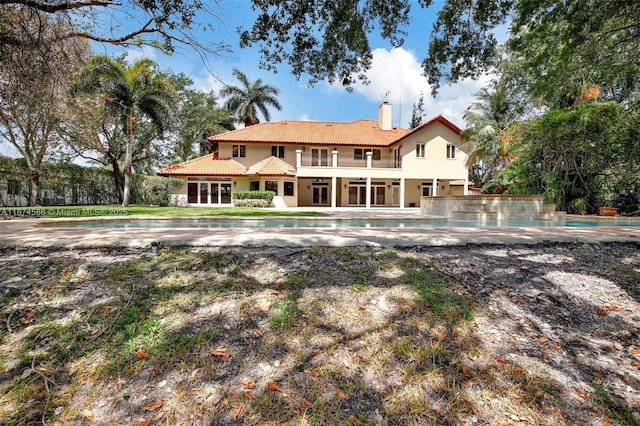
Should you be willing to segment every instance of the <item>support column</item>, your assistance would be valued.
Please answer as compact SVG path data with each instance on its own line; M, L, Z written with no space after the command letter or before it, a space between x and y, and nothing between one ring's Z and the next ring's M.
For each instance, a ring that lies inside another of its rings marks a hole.
M338 152L339 151L335 150L333 151L332 152L332 160L331 167L338 167Z
M464 189L463 194L465 195L469 195L469 181L467 176L464 181Z
M296 150L296 168L300 168L302 165L302 150Z
M331 182L331 206L334 210L337 206L337 178L333 175Z
M366 207L367 209L371 208L371 177L367 177L366 180Z
M432 196L437 196L438 194L438 179L434 177L432 185L432 189L433 191Z
M366 155L366 168L371 169L372 167L372 162L373 152L369 151L365 153Z
M403 176L400 180L399 190L400 192L400 200L399 205L400 203L400 208L404 208L405 206L405 179Z

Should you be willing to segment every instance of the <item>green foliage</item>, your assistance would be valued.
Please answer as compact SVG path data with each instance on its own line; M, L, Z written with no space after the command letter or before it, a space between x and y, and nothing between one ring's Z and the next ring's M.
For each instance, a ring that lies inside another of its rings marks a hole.
M132 177L131 199L133 203L140 204L149 205L168 206L169 200L169 196L172 190L181 186L183 182L179 179L140 175L134 174Z
M606 205L618 207L623 214L637 212L640 207L640 166L637 161L640 156L640 132L637 128L638 114L625 109L616 102L583 104L575 107L552 110L522 126L521 133L517 138L515 148L519 160L508 167L503 176L510 184L509 193L528 194L545 194L545 198L560 209L578 213L583 212L596 213L599 206Z
M418 127L422 124L424 117L424 95L421 91L419 100L415 103L413 105L412 111L412 115L409 126L410 129L414 129Z
M279 2L276 8L271 1L253 0L254 7L258 10L259 14L250 30L240 28L240 46L246 47L258 44L262 57L260 67L275 71L278 63L286 62L291 65L293 75L297 77L308 73L310 84L327 79L332 83L337 82L349 87L358 80L367 81L364 72L370 67L372 55L367 33L371 31L377 22L382 37L391 41L393 46L402 46L405 32L401 27L409 23L410 4L401 0L389 0L382 2L358 2L330 0ZM431 4L430 0L422 0L423 4Z
M269 106L279 110L282 108L276 97L280 94L279 89L267 84L263 84L261 78L251 82L247 76L238 69L233 69L233 75L241 82L242 87L227 85L220 90L220 97L228 97L225 103L225 108L235 114L237 122L243 123L247 126L259 123L256 113L259 111L266 121L270 121Z
M103 168L85 167L70 163L56 164L43 163L41 179L38 191L38 204L45 206L68 205L107 205L117 203L118 199L113 183L111 171ZM30 173L24 159L14 160L0 157L0 206L15 206L17 201L24 196L27 200L30 192ZM132 202L142 204L167 205L169 196L172 186L178 186L182 184L181 180L133 174L132 179ZM4 196L10 181L17 182L21 192L18 197Z
M273 198L276 194L272 191L236 191L232 193L233 199L233 203L235 207L270 207L272 204Z

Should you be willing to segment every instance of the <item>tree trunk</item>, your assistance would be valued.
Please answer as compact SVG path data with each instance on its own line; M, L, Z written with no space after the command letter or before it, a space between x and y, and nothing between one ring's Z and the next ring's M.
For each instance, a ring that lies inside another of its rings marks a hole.
M127 131L127 137L125 155L124 178L124 187L123 196L122 207L128 207L129 203L130 189L131 180L132 164L133 136L133 129L134 125L133 120L133 109L132 107L129 116L129 121Z
M116 191L117 198L119 203L123 203L123 193L124 185L123 178L117 158L112 158L111 163L113 170L113 174Z
M39 171L35 170L31 170L31 179L30 177L31 185L29 205L32 206L38 206L37 199L39 184Z

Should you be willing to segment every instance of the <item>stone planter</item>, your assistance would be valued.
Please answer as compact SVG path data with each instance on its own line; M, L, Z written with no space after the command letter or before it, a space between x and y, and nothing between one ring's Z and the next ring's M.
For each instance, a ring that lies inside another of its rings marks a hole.
M618 208L612 207L600 207L599 210L599 214L602 216L616 216L618 213Z

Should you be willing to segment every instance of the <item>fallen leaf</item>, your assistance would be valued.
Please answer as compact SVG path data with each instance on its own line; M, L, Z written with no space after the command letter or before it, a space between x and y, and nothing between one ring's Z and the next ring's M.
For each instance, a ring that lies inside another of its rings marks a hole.
M247 391L244 392L248 402L252 402L253 401L253 397L252 392L247 390Z
M92 412L88 409L84 409L83 412L83 416L87 418L87 419L91 421L95 421L95 419Z
M562 415L562 412L559 410L554 412L554 416L558 417Z
M267 382L267 389L273 392L283 392L277 382Z
M137 358L141 359L148 358L148 353L142 349L138 349L136 353L137 357Z
M242 380L241 384L242 383L246 389L251 389L255 388L255 382L252 380Z
M310 401L305 398L302 398L302 402L308 407L311 408L313 405Z
M139 321L141 321L141 322L145 320L146 319L146 315L142 314L139 317Z
M636 361L633 361L635 362L632 362L632 366L634 366L640 368L640 362Z
M256 329L256 334L261 337L265 334L264 333L262 330L258 329L257 331Z
M158 399L155 404L143 407L143 410L147 411L152 412L157 410L163 406L163 400L159 399Z
M218 362L223 359L228 359L231 355L230 356L230 351L224 346L220 346L214 350L208 351L209 354L214 356L215 357L215 361Z
M634 354L640 354L640 349L635 348L631 350L631 353Z
M438 339L443 340L447 337L447 334L445 333L443 333L436 329L436 330L433 331L434 334Z
M233 416L234 420L237 420L241 414L243 409L243 404L239 404L235 411L234 410Z
M502 357L496 357L496 360L501 363L504 364L508 364L508 361Z
M339 398L344 399L346 399L346 395L342 389L338 388L337 390L337 394Z
M549 340L547 338L543 337L536 339L537 342L541 344L545 343Z
M598 311L598 315L603 316L608 316L608 310L607 310L603 308L599 308Z
M513 371L516 372L521 372L523 371L523 367L515 367Z
M148 426L153 422L153 418L150 418L146 419L143 423L142 421L141 426Z

